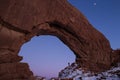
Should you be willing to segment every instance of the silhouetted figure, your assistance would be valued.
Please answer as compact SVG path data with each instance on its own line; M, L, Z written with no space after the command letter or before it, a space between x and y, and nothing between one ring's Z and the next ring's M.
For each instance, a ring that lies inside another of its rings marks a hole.
M68 61L68 66L70 66L70 63Z

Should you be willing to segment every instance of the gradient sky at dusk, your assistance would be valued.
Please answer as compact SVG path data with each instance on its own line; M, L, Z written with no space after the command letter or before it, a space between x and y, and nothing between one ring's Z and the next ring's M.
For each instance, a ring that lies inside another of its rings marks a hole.
M31 69L34 73L35 75L39 75L47 77L50 77L57 76L59 71L62 69L64 69L64 67L68 65L68 61L69 62L71 63L75 61L75 56L73 52L57 38L53 36L38 36L40 37L35 37L31 39L32 40L22 46L20 53L20 55L24 57L23 61L21 62L25 62L29 63ZM89 21L94 27L100 31L107 37L111 44L111 46L113 49L120 48L120 11L120 0L67 0L78 9L86 16Z

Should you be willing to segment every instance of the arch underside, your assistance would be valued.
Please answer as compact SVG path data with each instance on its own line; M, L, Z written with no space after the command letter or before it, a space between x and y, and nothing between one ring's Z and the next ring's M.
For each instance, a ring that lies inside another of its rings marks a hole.
M21 46L25 43L29 41L32 37L36 36L45 35L52 35L57 37L73 51L76 56L76 61L80 66L88 68L89 70L96 71L100 69L98 68L102 69L101 66L96 69L92 67L96 66L100 63L101 64L105 66L106 65L105 62L106 61L110 58L108 58L105 60L104 59L104 58L105 57L101 58L94 58L98 56L103 56L99 54L98 51L99 48L95 47L95 51L93 47L95 46L97 46L92 43L93 42L88 42L88 40L86 40L82 37L78 35L75 35L74 32L68 31L70 30L65 28L66 26L61 23L57 22L49 22L45 23L35 26L34 27L32 31L32 32L27 33L21 32L22 30L20 30L19 29L16 31L15 32L15 28L12 29L5 26L8 24L5 23L3 22L1 30L1 36L5 35L4 36L2 40L1 38L1 45L2 49L6 50L6 48L8 52L5 53L9 53L10 56L7 61L2 60L5 62L16 62L21 60L22 58L17 56ZM102 64L101 61L102 59L105 61ZM15 57L18 60L14 60ZM14 37L9 37L9 36L13 36ZM100 49L100 53L102 53L101 51ZM100 62L99 61L99 59L101 59ZM18 30L20 31L19 32L18 33ZM4 33L8 32L7 33L7 34ZM5 25L3 24L6 24L6 25ZM68 25L67 27L69 27ZM8 40L10 41L7 41Z

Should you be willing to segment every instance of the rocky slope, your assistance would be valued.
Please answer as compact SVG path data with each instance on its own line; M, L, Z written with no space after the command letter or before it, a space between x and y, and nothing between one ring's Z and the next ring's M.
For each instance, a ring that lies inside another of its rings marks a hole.
M107 70L104 72L99 73L97 74L98 73L93 73L89 71L86 71L78 67L79 66L75 63L74 63L70 65L65 68L66 69L61 70L61 72L59 72L59 78L73 78L73 80L120 80L120 63L117 65L113 67L109 70Z

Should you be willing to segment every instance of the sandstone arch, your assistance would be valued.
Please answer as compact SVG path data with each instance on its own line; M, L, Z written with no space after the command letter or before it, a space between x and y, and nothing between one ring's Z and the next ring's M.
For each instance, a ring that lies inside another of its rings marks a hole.
M107 69L110 68L111 64L118 62L120 58L119 55L119 51L113 51L110 46L109 41L98 31L94 28L92 26L83 15L82 13L81 13L75 8L68 3L67 0L16 0L0 0L0 70L0 78L1 80L6 79L21 79L28 78L28 76L32 75L32 73L29 69L27 64L18 62L23 58L17 55L22 45L23 44L28 41L34 36L45 35L52 35L56 36L61 40L67 45L68 45L71 50L75 53L76 57L76 61L81 67L85 67L88 70L99 72ZM23 68L20 67L22 66ZM14 69L16 70L11 70Z

